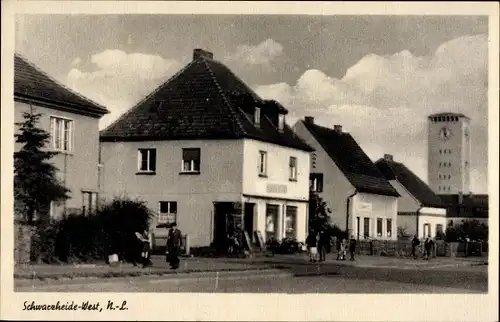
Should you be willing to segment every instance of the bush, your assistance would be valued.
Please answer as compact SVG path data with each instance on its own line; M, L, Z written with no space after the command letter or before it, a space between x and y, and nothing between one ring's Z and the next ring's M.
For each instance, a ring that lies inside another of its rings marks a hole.
M447 226L445 237L447 242L454 242L464 240L468 237L472 241L487 241L489 233L488 226L476 220L468 220L453 226Z
M68 262L87 262L97 260L107 260L108 255L116 253L120 258L129 261L136 256L136 241L135 232L148 229L153 214L142 201L125 198L115 198L93 214L86 216L79 214L73 214L65 215L62 219L47 221L38 225L32 241L32 261L51 263L59 261Z

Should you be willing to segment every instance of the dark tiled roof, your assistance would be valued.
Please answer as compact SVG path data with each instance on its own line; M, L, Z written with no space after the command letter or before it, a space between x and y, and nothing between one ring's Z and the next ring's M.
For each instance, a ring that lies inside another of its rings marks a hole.
M302 121L309 131L321 145L330 157L344 174L349 181L358 191L391 196L400 196L397 192L377 168L350 134L343 132L338 132L332 129Z
M430 187L415 174L403 164L399 162L392 161L385 159L380 159L375 164L379 170L383 173L388 180L396 180L404 186L407 191L425 207L443 207L441 200L433 191Z
M14 61L14 94L16 99L29 101L35 100L62 107L72 108L74 112L89 113L95 116L101 116L110 112L106 108L80 95L60 84L19 54L15 54Z
M470 118L465 115L461 113L447 112L442 112L444 113L439 113L433 114L428 116L428 118L438 117L442 117L451 116L459 117Z
M488 218L489 214L489 202L488 195L480 194L471 194L463 195L461 204L459 200L459 195L456 194L452 195L439 195L444 204L447 208L447 217L457 217L480 218Z
M259 97L239 78L230 71L225 65L208 57L201 56L191 62L169 80L159 87L107 128L101 132L101 141L132 141L155 140L196 139L230 139L249 138L308 151L313 150L286 125L283 132L278 131L277 127L268 117L264 116L259 128L255 126L251 116L244 111L248 104L255 106L262 106L264 114L267 114L265 108L269 101L264 101ZM285 112L280 106L280 111Z

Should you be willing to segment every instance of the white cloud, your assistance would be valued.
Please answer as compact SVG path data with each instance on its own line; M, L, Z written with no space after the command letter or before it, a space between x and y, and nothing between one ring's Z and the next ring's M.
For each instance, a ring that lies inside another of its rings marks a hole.
M225 61L229 62L236 61L251 65L266 65L270 63L275 59L283 54L283 46L272 39L268 39L255 46L244 44L237 47L235 52L226 56Z
M378 159L385 153L392 153L423 179L427 180L427 115L444 111L461 112L472 118L473 157L472 162L472 191L487 192L487 80L488 42L487 37L479 35L458 38L443 44L430 56L416 57L407 50L389 56L367 55L348 70L342 79L333 78L318 70L307 70L293 86L283 83L256 87L256 91L263 97L277 99L290 109L292 121L307 115L315 116L321 124L328 126L341 123L345 130L351 132L363 148L372 159Z
M165 81L182 67L182 62L172 59L165 59L159 56L140 53L126 53L120 50L106 50L91 56L91 62L96 66L94 71L83 71L75 67L70 70L67 76L67 84L72 88L92 99L106 106L112 112L101 120L100 127L105 127L155 88Z

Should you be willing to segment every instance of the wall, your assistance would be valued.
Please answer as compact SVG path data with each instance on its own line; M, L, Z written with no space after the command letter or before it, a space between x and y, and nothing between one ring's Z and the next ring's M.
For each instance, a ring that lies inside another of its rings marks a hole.
M389 196L380 195L365 193L357 193L352 199L352 221L351 223L354 236L358 235L357 226L357 217L360 217L360 226L359 237L362 238L364 231L364 218L370 218L369 237L382 240L393 240L397 239L397 229L398 223L397 208L398 198ZM377 235L377 218L382 218L382 236ZM387 219L392 219L391 231L392 233L388 237L387 230Z
M310 154L307 152L277 145L249 139L245 139L243 148L245 157L243 160L243 176L245 179L243 183L243 194L249 195L291 199L304 201L308 200L309 194ZM259 151L267 151L267 177L259 177ZM289 174L289 157L297 157L297 181L291 181ZM278 185L287 190L279 192L273 189L268 190L269 185Z
M34 106L34 112L43 114L40 120L39 126L50 133L50 116L57 116L72 119L74 122L73 145L73 152L69 153L60 153L53 157L52 162L59 169L58 176L71 191L72 198L66 201L66 208L82 208L82 190L98 191L98 166L99 131L98 126L99 119L82 115L60 111L39 106ZM28 104L19 102L15 102L15 122L23 122L23 112L29 112L30 108ZM58 211L54 214L57 216L61 215L63 207L58 207ZM15 152L21 148L21 144L15 144Z
M178 201L177 222L180 230L190 235L190 242L192 247L209 245L212 240L213 210L213 201L241 202L243 175L243 140L182 140L175 141L121 142L116 143L106 142L101 142L101 161L104 165L102 172L102 188L107 198L120 195L124 195L145 200L150 208L157 214L159 201ZM138 148L155 148L157 156L156 169L156 175L137 175ZM187 175L181 174L182 154L182 148L200 148L201 159L200 166L200 174L194 175ZM167 229L157 229L157 235L165 234Z
M417 234L417 218L416 211L414 212L399 212L398 215L398 227L401 227L405 232L408 236L413 236Z
M299 121L294 125L293 130L314 149L315 159L315 167L311 164L310 173L323 173L323 192L319 194L327 204L331 211L332 223L337 225L341 229L346 229L347 219L347 198L355 192L354 188L337 166L324 150L317 140L314 138L301 121Z
M399 194L400 196L397 203L398 207L398 212L415 212L420 208L420 204L408 191L399 181L395 180L389 180L390 183Z
M437 232L436 225L440 224L442 225L443 233L445 232L447 226L446 211L445 209L435 208L422 208L419 213L419 217L418 222L419 228L418 237L423 238L427 237L424 231L424 225L429 223L430 228L430 232L431 238L435 238Z

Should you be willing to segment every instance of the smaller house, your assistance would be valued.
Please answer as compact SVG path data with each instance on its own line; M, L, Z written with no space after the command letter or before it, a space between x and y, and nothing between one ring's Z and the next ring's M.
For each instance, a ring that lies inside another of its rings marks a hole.
M38 126L42 129L50 133L50 142L46 148L57 154L50 160L57 168L57 176L70 191L70 198L60 204L52 203L49 210L50 214L53 218L59 218L64 213L91 213L97 206L100 192L99 181L99 119L110 112L104 107L98 104L59 83L21 55L15 53L14 60L14 123L23 122L23 113L30 112L41 114ZM14 148L17 152L22 148L21 144L16 143Z
M308 144L315 150L311 157L311 170L310 181L311 189L318 193L331 211L332 223L360 238L370 239L391 240L396 239L398 193L390 184L350 134L342 131L342 126L336 125L333 129L317 125L312 117L307 117L296 123L293 129Z
M447 210L447 223L451 226L461 223L468 220L476 220L484 224L488 224L489 211L488 196L487 194L455 194L451 195L440 195L443 205Z
M398 227L402 228L409 235L417 235L420 239L430 235L433 239L440 232L444 233L446 225L446 209L443 205L440 198L434 193L430 187L408 168L403 164L394 160L392 155L386 154L384 158L380 159L375 163L379 170L384 174L391 184L398 192L401 196L398 202Z

